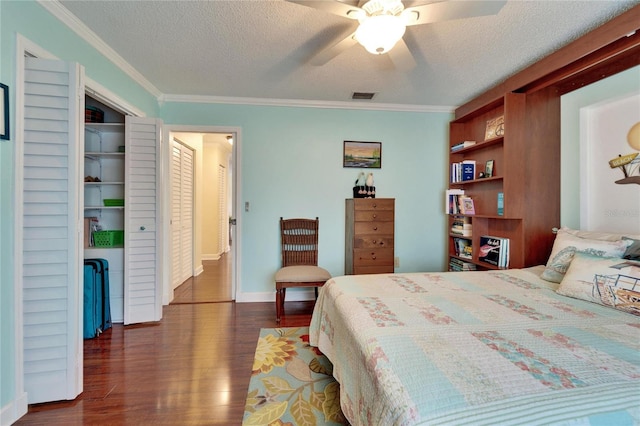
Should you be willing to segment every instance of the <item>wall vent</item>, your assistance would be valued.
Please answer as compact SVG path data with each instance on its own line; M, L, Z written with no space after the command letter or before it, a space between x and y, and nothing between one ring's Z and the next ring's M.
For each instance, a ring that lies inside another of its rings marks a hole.
M352 97L353 100L371 100L376 94L377 93L369 92L353 92Z

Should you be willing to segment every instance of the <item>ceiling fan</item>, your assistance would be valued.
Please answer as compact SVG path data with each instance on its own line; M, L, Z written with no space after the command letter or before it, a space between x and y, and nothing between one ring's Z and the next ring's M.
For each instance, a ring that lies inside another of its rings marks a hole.
M357 6L338 0L286 0L291 2L345 17L359 22L357 29L351 34L342 40L315 55L311 62L315 65L323 65L347 49L358 43L364 46L366 50L373 54L387 54L398 69L409 70L417 64L402 37L407 26L419 25L450 20L497 14L507 1L505 0L439 1L405 8L401 0L379 0L359 1Z

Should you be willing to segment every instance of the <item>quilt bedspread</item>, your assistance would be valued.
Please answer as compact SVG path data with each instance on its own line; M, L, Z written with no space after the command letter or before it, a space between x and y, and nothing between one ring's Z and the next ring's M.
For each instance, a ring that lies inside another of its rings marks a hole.
M539 279L540 267L518 270L345 276L333 278L323 286L316 304L310 327L310 343L318 348L334 363L334 376L340 384L341 407L352 425L392 425L435 424L456 425L507 424L640 425L640 317L607 307L555 294L556 285Z

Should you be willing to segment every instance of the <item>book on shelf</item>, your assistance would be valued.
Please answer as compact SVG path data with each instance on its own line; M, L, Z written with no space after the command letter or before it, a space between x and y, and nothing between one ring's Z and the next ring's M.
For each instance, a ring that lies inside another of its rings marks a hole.
M464 238L458 238L454 237L454 248L456 256L464 258L471 259L472 257L472 243L470 239Z
M476 141L472 141L470 140L468 141L464 141L456 144L451 147L451 152L455 152L468 147L472 146L476 144Z
M462 181L466 181L473 180L475 179L476 161L474 160L464 160L461 165L462 169Z
M475 208L474 203L472 198L466 195L462 195L458 197L459 205L460 214L471 215L475 214Z
M477 270L477 268L475 264L470 262L466 262L463 260L455 258L450 258L449 266L449 270L452 271L473 271Z
M445 196L445 204L446 214L460 214L459 209L458 205L459 205L458 197L464 194L464 190L460 189L447 189Z
M456 216L453 221L451 229L451 233L465 237L472 237L472 225L469 217L463 216Z
M509 263L509 238L504 238L492 236L480 236L480 246L478 250L478 260L503 268L507 268Z
M499 216L503 216L504 214L504 194L503 192L499 192L497 195L497 213Z

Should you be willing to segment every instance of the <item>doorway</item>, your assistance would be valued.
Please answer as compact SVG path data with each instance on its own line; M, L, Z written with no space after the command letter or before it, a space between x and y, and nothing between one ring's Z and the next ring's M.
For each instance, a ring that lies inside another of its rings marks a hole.
M169 231L171 236L167 250L170 256L166 264L172 269L166 293L166 304L229 302L235 300L235 274L237 253L232 222L235 216L236 194L235 170L238 129L224 129L217 127L194 127L176 126L171 128L165 127L167 144L171 153L168 167L170 176L168 202ZM179 259L191 259L189 266ZM187 212L192 208L192 215L180 213Z

